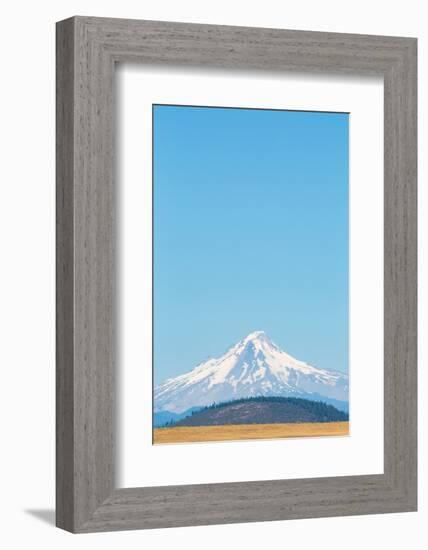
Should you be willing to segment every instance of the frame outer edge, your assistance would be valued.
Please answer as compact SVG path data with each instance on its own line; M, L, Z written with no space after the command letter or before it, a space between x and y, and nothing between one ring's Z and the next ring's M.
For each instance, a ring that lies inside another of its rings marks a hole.
M75 25L74 18L57 23L56 28L56 250L56 526L70 531L74 531L74 340L74 211L73 207L74 197L74 97Z
M73 532L81 532L97 510L111 495L114 489L115 420L114 416L115 304L115 274L114 261L115 239L115 208L113 162L113 62L84 20L77 17L75 21L74 136L75 143L74 166L74 346L74 521Z
M401 501L403 511L417 511L417 119L417 69L416 40L408 39L401 58L385 75L385 200L384 204L385 224L385 310L384 314L385 398L385 410L390 412L385 417L385 472L392 487Z

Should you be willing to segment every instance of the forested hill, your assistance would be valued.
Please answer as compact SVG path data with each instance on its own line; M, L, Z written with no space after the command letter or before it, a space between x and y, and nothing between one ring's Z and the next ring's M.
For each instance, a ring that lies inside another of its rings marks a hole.
M283 397L274 397L260 396L262 397L246 398L212 405L199 410L188 416L175 422L168 424L168 426L201 426L235 424L259 424L282 423L325 422L348 421L348 414L337 409L333 406L322 402L299 398Z

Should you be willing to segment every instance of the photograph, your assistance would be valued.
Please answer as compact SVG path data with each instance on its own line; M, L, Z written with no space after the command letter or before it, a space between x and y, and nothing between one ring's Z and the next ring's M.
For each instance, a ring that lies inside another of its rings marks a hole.
M349 113L210 106L154 104L152 109L153 189L153 443L158 444L349 435Z
M428 27L424 2L288 2L104 1L34 2L23 0L3 4L2 125L1 268L2 450L1 548L55 550L234 550L263 550L268 544L306 550L421 549L428 533L428 477L422 469L428 458L426 406L428 339L417 337L428 333L427 294L417 280L428 280L428 219L427 150L428 109L417 107L427 96Z

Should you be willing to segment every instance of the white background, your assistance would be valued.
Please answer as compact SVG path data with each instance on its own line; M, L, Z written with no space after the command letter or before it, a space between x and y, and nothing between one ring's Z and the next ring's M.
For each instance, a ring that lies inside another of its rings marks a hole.
M50 549L144 548L213 549L235 546L258 549L268 544L309 549L317 548L359 550L363 547L396 549L425 547L426 537L428 484L426 468L420 468L420 504L418 513L175 529L145 532L129 532L73 536L52 528L54 498L54 90L54 22L73 14L139 18L345 32L418 36L420 57L419 119L420 131L419 169L420 187L420 282L428 279L426 234L428 234L427 201L428 112L425 98L428 93L426 48L428 37L423 1L409 0L404 4L385 1L324 1L276 2L269 0L252 4L245 0L206 2L198 0L145 1L81 0L33 2L17 0L4 5L2 11L1 135L2 145L0 216L1 261L0 290L2 392L0 402L2 483L0 540L4 548L32 547ZM427 392L427 349L426 285L421 284L419 289L420 309L420 396ZM427 463L427 401L420 401L419 464Z
M169 69L126 65L118 70L119 169L120 225L119 296L121 314L118 322L120 335L118 366L121 392L119 398L119 457L118 486L128 487L242 481L383 473L383 83L380 78L342 77L331 75L275 75L218 71L182 69L173 71ZM349 357L351 420L349 437L331 437L170 445L152 445L151 306L152 287L151 242L152 173L151 124L153 103L301 109L324 111L350 112L350 344Z

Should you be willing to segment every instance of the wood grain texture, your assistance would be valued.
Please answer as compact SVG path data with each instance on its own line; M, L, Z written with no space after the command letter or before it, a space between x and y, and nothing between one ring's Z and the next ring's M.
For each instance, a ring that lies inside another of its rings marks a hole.
M406 38L311 32L79 17L57 23L57 526L73 532L83 532L258 521L327 516L411 511L416 509L417 482L416 421L416 107L416 39ZM114 488L115 427L114 416L115 315L115 214L113 105L115 61L135 63L218 67L233 70L321 72L383 75L385 91L385 268L384 275L385 309L385 422L384 433L385 465L383 475L123 489Z
M74 411L74 353L73 346L74 324L73 306L74 286L73 270L74 262L74 246L73 239L74 213L73 209L74 199L73 171L74 151L74 106L73 102L74 88L74 24L59 24L57 33L56 50L57 61L56 86L57 107L56 112L56 287L56 464L56 517L57 525L65 529L72 530L74 525L74 440L73 433Z

